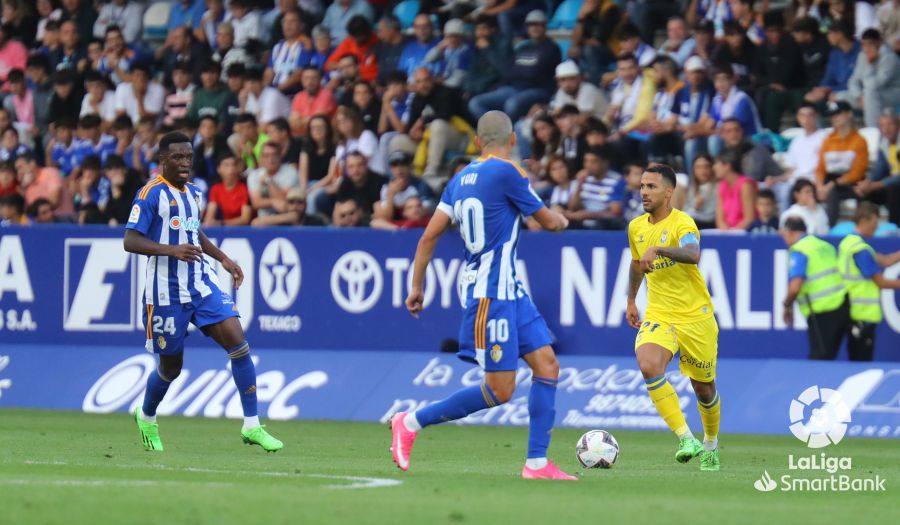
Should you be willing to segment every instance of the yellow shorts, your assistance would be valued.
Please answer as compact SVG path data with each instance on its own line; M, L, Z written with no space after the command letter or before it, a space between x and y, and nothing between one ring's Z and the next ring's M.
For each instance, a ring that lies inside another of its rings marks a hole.
M656 344L672 352L673 356L680 352L679 365L681 373L693 379L703 382L710 382L714 380L716 375L717 347L718 328L715 318L711 317L697 322L672 324L663 322L658 322L648 318L644 320L635 340L635 350L644 344Z

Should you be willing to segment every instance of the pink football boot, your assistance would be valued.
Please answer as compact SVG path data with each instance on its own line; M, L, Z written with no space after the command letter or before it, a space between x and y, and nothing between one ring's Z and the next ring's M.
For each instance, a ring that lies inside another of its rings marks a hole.
M392 453L393 460L402 471L408 471L410 464L410 457L412 449L418 433L408 430L403 420L408 412L397 412L391 419L392 442L390 449Z
M557 480L578 481L577 477L568 474L558 468L555 464L548 460L547 465L540 469L531 469L527 466L523 467L522 476L523 479L544 479Z

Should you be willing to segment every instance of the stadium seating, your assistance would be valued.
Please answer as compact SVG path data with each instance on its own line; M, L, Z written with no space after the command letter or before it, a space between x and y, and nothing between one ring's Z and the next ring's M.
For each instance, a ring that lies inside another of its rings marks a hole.
M564 0L557 8L548 24L548 29L552 30L559 29L572 30L577 22L577 16L584 0Z
M867 142L869 154L869 161L872 165L877 159L879 147L879 143L881 139L881 134L878 128L874 127L867 127L859 129L859 132Z
M404 30L408 29L412 26L414 18L418 14L420 5L419 0L403 0L394 7L393 13L400 21L401 25Z
M155 41L160 41L166 39L167 29L167 25L171 8L171 3L166 1L158 1L150 5L146 10L143 17L143 39Z

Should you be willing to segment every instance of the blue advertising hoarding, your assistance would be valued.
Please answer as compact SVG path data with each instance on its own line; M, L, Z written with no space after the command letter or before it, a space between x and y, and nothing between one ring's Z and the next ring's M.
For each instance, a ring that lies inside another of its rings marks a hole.
M255 350L260 416L271 420L318 419L386 422L395 411L415 409L445 397L459 388L482 382L482 370L442 353L314 350L293 351ZM791 423L789 412L792 400L812 385L837 390L850 409L847 436L900 438L900 363L813 362L794 360L721 359L718 370L718 388L722 398L722 433L787 434ZM124 413L140 404L148 375L156 370L155 356L129 347L6 345L0 351L0 407L31 407L85 411L89 413ZM557 399L557 425L564 427L662 430L667 428L647 396L644 381L632 358L603 356L562 356ZM193 348L186 352L184 369L172 385L158 413L202 417L241 417L241 406L223 351L209 348ZM510 403L473 414L457 424L528 425L527 401L530 372L524 365L517 372L518 389ZM689 379L674 371L668 374L693 429L701 428Z
M452 233L442 240L427 273L425 293L426 310L418 322L405 312L404 304L418 232L279 228L209 228L206 234L243 267L246 279L234 296L253 347L279 350L310 349L381 351L429 351L437 349L444 338L456 338L461 314L457 279L463 266L461 241ZM139 350L143 346L142 295L146 258L123 252L121 228L53 226L3 229L0 233L0 347L10 344L126 345ZM558 234L524 232L519 245L518 274L556 336L560 355L632 356L634 332L623 320L630 257L623 232L569 232ZM783 326L781 304L787 288L787 254L780 239L773 236L705 236L700 266L710 288L720 328L719 358L804 358L807 352L805 321L797 312L794 327ZM875 359L900 363L900 296L888 289L881 294L886 318L878 330ZM876 239L872 244L882 252L900 249L900 239ZM188 339L187 346L209 345L198 335ZM900 263L886 270L888 278L900 275ZM228 276L220 271L220 281L230 283Z

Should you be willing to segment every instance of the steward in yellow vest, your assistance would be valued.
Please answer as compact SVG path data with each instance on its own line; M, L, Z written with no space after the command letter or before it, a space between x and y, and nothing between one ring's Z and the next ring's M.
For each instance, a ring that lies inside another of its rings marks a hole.
M841 242L838 249L838 266L847 289L850 301L850 331L848 337L848 350L850 361L869 361L873 360L876 328L883 318L881 303L881 290L887 288L895 289L900 288L900 279L885 279L882 269L900 261L900 251L886 255L879 254L865 241L875 233L879 223L879 208L871 202L859 202L854 220L856 224L855 232L848 235Z
M780 233L789 248L790 260L788 292L784 302L784 323L791 327L793 323L793 305L796 300L802 314L807 317L810 359L835 359L849 324L849 303L845 286L838 267L836 249L829 243L806 233L806 225L802 218L793 216L786 219Z

